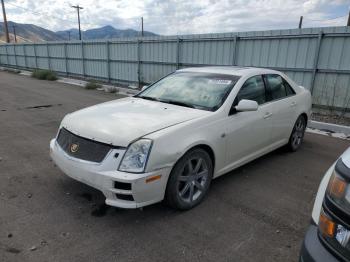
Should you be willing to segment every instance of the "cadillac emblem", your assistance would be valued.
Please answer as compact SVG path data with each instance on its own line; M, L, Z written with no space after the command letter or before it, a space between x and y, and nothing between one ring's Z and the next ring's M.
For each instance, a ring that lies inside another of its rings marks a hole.
M72 145L71 143L70 150L72 153L76 153L79 149L79 145L74 143Z

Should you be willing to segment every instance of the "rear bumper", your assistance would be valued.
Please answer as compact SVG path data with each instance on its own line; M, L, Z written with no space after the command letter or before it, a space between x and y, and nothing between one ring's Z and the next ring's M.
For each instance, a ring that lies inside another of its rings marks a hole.
M317 227L316 225L310 225L307 231L302 247L299 261L302 262L339 262L339 260L331 253L325 247L321 242L318 236Z
M152 204L163 200L168 178L171 168L160 169L153 172L138 174L129 173L117 171L119 164L124 153L124 150L115 149L111 150L106 157L101 163L94 163L74 158L65 153L56 142L54 138L50 143L50 155L55 163L65 174L74 179L91 186L101 191L106 197L106 204L109 205L124 208L136 208ZM158 175L162 176L160 178L147 183L146 179ZM118 153L118 157L114 156Z

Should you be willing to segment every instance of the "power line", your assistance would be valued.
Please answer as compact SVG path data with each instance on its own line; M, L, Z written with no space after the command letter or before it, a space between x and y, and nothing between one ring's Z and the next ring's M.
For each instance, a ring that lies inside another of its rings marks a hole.
M72 23L76 23L73 21L68 19L64 19L60 17L52 15L51 14L42 12L34 11L30 9L20 6L17 5L10 2L11 3L6 3L14 7L19 8L23 10L31 13L37 15L43 16L47 18L52 18L57 19L62 21ZM91 27L96 27L99 25L89 23L86 18L83 17L81 20L83 21L84 25L88 25ZM137 17L134 17L130 18L122 18L122 20L131 20L135 21L135 25L138 18ZM4 0L0 0L2 1ZM90 18L89 20L91 20Z
M34 14L43 16L57 19L62 21L74 23L72 20L64 19L60 17L56 16L46 13L35 11L32 10L21 6L16 5L10 2L8 3L6 3L14 7L16 7L24 10Z
M316 20L312 19L308 19L307 17L307 20L317 22L329 21L334 20L345 17L349 14L345 14L347 15L344 15L332 18L326 19L318 19Z
M43 16L50 17L64 21L74 23L74 21L73 20L65 19L62 18L48 13L40 12L31 10L31 9L16 5L11 2L10 2L6 4L8 4L13 6L19 8L37 15L41 15ZM152 15L152 18L161 18L159 19L168 18L178 18L177 16L171 15L162 15L156 16ZM135 24L139 23L136 21L140 18L136 16L137 17L133 17L123 18L119 17L120 19L125 21L130 20L135 21ZM88 23L84 17L80 19L85 23L83 24L88 24L92 26L95 26L95 24ZM69 2L65 1L64 2L64 3L72 7L76 7L77 6L72 6ZM154 24L159 24L158 22L154 22ZM83 7L79 6L82 7L79 9L83 9Z
M8 4L15 7L19 8L31 13L49 18L52 18L71 23L76 23L71 20L52 15L48 13L34 11L25 7L16 5L11 2L7 3ZM301 28L306 19L306 22L325 22L329 21L330 24L334 20L336 20L348 16L348 14L344 15L326 19L310 19L306 17L300 18L299 24ZM81 34L80 15L79 10L84 8L78 5L72 6L67 2L65 0L65 4L69 5L77 10L78 15L79 33L79 39L82 39ZM121 20L130 21L135 21L131 23L127 23L123 26L121 27L128 28L125 25L128 24L133 27L137 27L138 22L137 21L140 18L134 17L127 18L121 18ZM83 26L96 27L99 25L97 24L92 24L88 22L90 20L88 12L86 17L82 17ZM161 16L152 16L152 18L158 17L162 19L167 18L174 18L177 16L169 15L163 15ZM154 21L155 22L147 22L148 27L152 27L155 25L159 25L159 23ZM141 36L144 32L143 27L143 16L141 19ZM177 27L183 24L188 24L188 22L183 21L176 23ZM350 12L349 14L348 25L350 25ZM1 0L2 3L5 0ZM88 21L86 21L87 19L88 17ZM5 32L6 34L6 27ZM303 19L304 18L304 22Z
M16 5L12 3L7 3L10 5L14 7L16 7L24 10L33 14L43 16L47 18L52 18L60 20L66 22L73 23L71 24L75 23L75 21L67 19L62 18L54 15L49 14L49 13L34 11L30 9L20 6ZM83 19L85 25L96 26L93 24L89 23ZM132 19L137 19L135 18L134 18Z

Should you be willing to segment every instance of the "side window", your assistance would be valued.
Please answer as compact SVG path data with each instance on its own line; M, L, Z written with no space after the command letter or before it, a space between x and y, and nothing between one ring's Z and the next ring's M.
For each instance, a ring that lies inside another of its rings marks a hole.
M245 99L256 101L258 104L262 104L266 102L265 92L265 88L263 80L261 75L257 76L255 76L248 79L243 85L238 93L235 102L237 105L240 100Z
M273 100L274 100L282 98L287 96L285 86L283 83L283 80L281 76L277 75L266 75L265 77L268 88L268 91L272 101Z
M290 96L295 94L295 92L288 82L284 79L283 78L283 82L286 89L287 96Z
M267 89L270 100L275 100L283 98L295 94L295 92L286 80L284 79L279 75L274 75L270 74L272 75L265 75L266 85L267 83Z

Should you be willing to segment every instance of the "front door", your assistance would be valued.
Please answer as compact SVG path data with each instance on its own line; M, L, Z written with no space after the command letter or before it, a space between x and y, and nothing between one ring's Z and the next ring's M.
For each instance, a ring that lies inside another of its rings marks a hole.
M269 150L271 142L272 121L274 116L272 113L273 105L266 100L265 84L261 75L258 75L250 78L244 83L238 93L233 106L237 105L240 100L243 99L253 100L257 102L259 106L257 111L237 112L232 114L227 117L226 128L226 139L227 143L226 154L226 159L227 163L226 170L230 170L255 158L263 154Z

